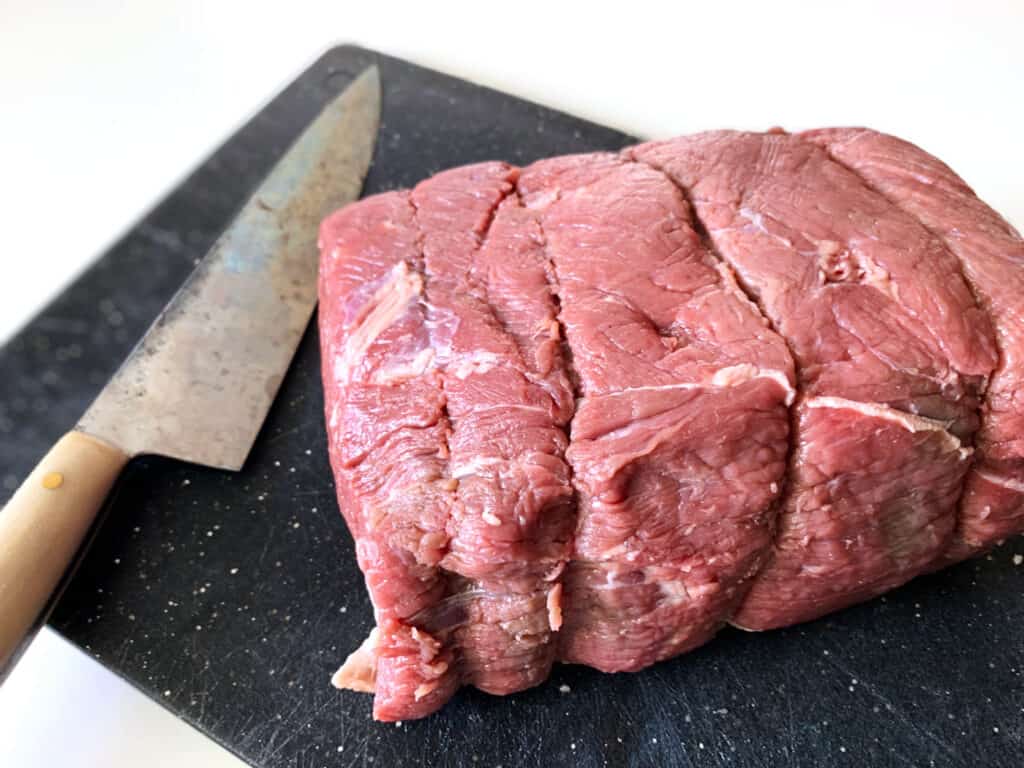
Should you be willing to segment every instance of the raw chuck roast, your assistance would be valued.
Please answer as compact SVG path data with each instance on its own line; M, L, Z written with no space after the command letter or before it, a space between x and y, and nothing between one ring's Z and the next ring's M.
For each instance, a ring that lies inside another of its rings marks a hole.
M374 717L402 721L435 712L465 683L501 695L541 683L557 660L610 671L636 670L704 644L726 623L757 631L806 621L885 592L920 574L983 551L1024 528L1024 242L944 164L910 144L866 129L824 129L803 134L712 132L602 153L547 159L522 169L492 162L445 171L409 190L376 195L331 215L321 228L320 325L329 445L339 498L375 610L376 629L335 675L335 685L374 693Z

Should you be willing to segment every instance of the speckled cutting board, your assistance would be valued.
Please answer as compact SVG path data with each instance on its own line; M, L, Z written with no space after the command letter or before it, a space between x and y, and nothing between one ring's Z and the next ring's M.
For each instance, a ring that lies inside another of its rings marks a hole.
M585 668L561 667L538 689L504 699L464 690L442 713L422 721L387 726L370 721L370 697L332 689L328 677L371 628L371 612L348 534L337 511L326 453L316 331L311 327L243 472L231 474L155 458L133 462L110 503L107 518L51 620L57 630L160 703L255 766L650 766L1024 766L1024 568L1013 561L1024 542L1011 542L985 558L921 579L883 598L798 628L759 634L727 630L705 648L635 675L605 675ZM4 501L34 462L83 410L281 152L326 101L372 61L380 64L384 91L383 125L365 193L407 186L447 166L489 159L525 163L545 155L621 147L632 139L620 133L364 49L343 46L327 52L0 351L0 495ZM766 127L785 116L764 115Z

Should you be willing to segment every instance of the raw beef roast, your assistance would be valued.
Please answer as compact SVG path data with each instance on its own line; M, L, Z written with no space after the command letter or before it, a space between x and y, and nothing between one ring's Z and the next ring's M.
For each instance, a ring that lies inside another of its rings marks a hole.
M985 550L1024 527L1024 241L945 165L906 142L862 129L829 129L801 134L712 132L605 153L546 159L523 169L491 162L446 171L408 190L373 196L331 215L321 227L320 323L329 445L339 498L375 610L376 628L334 676L335 685L374 693L374 717L383 720L415 719L438 709L465 683L501 695L541 683L555 661L587 664L606 671L636 670L707 642L725 623L760 630L805 621L884 592L915 576Z

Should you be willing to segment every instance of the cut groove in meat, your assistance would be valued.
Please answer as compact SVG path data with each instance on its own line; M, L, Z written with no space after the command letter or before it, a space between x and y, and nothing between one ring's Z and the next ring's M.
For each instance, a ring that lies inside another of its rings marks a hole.
M537 229L540 252L544 267L544 277L554 312L553 316L558 342L558 355L564 367L570 386L570 391L573 401L573 415L575 414L576 404L582 396L579 374L574 365L572 349L567 337L562 311L561 292L556 268L548 252L548 242L543 223L543 218L530 211L524 200L519 181L517 178L515 193L520 208L528 212ZM576 505L574 500L574 510Z
M757 297L741 287L735 273L727 261L717 250L714 242L694 206L687 189L656 163L638 157L634 146L621 151L621 156L630 162L646 167L659 174L677 190L691 214L691 222L693 229L697 234L704 249L715 256L717 269L722 277L723 283L738 301L749 304L766 326L777 332L761 306ZM763 371L746 364L741 364L721 369L714 374L711 383L715 386L723 386L735 376L750 378L761 376L774 377L787 392L786 405L792 405L797 395L797 391L784 372L775 370ZM792 353L785 338L778 336L786 345L792 359ZM790 451L794 445L791 439Z
M540 255L547 292L553 311L554 332L557 338L557 351L552 349L552 360L560 363L565 375L564 392L567 384L569 396L572 400L569 421L563 427L568 447L571 433L571 421L574 417L581 397L580 379L574 365L572 350L568 340L562 315L561 294L556 268L548 252L548 244L541 217L530 212L531 221L536 227ZM571 511L571 524L566 541L565 556L542 580L553 584L547 594L546 603L549 627L555 633L561 632L563 625L563 573L568 566L575 548L575 536L579 505L579 494L575 481L572 465L567 460L565 464L570 484L569 504ZM515 190L516 201L521 211L527 211L517 177ZM556 634L552 657L557 660L560 637Z
M736 271L739 281L789 343L798 364L801 396L796 405L796 450L791 454L789 483L770 562L756 580L734 622L743 627L761 629L807 620L886 590L927 569L953 533L956 500L970 459L960 440L970 441L977 426L978 394L994 362L991 329L964 283L953 255L915 221L901 213L817 149L788 135L718 132L637 146L630 154L666 172L687 193L717 251ZM933 420L917 423L893 416L893 410Z
M355 654L340 672L336 681L375 687L374 714L381 719L421 717L441 707L459 683L449 667L450 652L410 635L409 618L441 600L446 584L437 567L447 548L446 526L451 497L445 470L445 435L447 428L440 378L431 365L423 365L433 344L422 293L422 251L408 193L394 192L364 201L359 216L348 208L329 217L321 227L320 317L325 399L329 429L329 448L340 504L355 540L357 556L374 606L378 629L369 668L369 653ZM433 694L416 698L413 692L425 685L433 686ZM358 359L351 354L354 345L360 352Z
M563 580L559 659L614 671L639 668L707 641L731 614L770 542L770 518L788 447L786 401L793 393L792 362L784 345L745 299L737 300L692 228L686 202L662 175L613 155L599 154L543 160L523 170L518 187L524 203L540 217L561 297L561 317L579 381L579 395L568 456L580 501L573 556Z
M995 325L1000 358L985 395L983 422L978 436L976 458L960 506L956 539L938 565L946 564L990 548L1010 536L1024 532L1024 402L1020 394L1024 389L1024 241L1011 225L976 197L972 189L943 162L908 142L864 128L836 128L807 132L799 137L826 149L832 158L858 175L864 182L895 205L916 218L957 256L969 284Z
M545 274L531 215L522 209L513 189L518 171L500 163L485 163L442 173L418 185L413 192L423 227L428 299L442 334L439 356L451 425L451 475L457 484L449 527L450 545L442 566L460 577L475 597L465 603L466 617L452 632L464 681L493 693L507 693L533 685L546 678L555 657L549 606L554 585L544 577L567 559L573 522L569 471L563 457L568 443L565 431L573 405L568 383L551 348L558 343Z

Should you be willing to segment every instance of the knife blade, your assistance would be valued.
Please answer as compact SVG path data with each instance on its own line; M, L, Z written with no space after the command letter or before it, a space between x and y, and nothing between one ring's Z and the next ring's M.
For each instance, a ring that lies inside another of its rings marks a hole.
M381 98L379 71L371 66L330 102L289 148L81 418L76 428L59 440L0 512L0 681L4 678L47 614L51 598L82 543L117 476L131 457L154 454L228 470L240 470L261 426L313 312L317 299L318 224L328 213L358 198L371 161L379 125Z
M322 112L276 166L82 418L77 429L118 446L130 454L153 453L231 470L240 469L310 318L317 297L317 228L322 217L358 197L373 149L380 104L379 79L374 69L367 71Z

